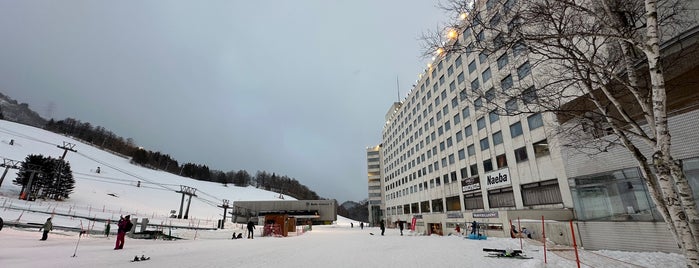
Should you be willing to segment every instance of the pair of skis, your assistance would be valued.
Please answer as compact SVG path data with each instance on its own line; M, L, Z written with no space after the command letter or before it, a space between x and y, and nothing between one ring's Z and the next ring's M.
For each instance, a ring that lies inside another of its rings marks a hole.
M141 257L135 256L134 259L131 260L131 262L145 261L150 260L150 257L145 257L143 254Z
M486 257L502 258L521 259L531 259L534 257L530 257L525 255L522 250L511 250L501 249L483 248L483 252L488 252L488 255Z

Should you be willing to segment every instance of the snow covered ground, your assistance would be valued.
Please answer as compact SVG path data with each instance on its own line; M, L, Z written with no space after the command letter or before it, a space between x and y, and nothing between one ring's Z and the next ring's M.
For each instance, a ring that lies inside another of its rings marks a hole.
M383 237L377 228L360 229L356 221L351 229L349 220L341 217L331 226L314 226L312 231L284 238L260 237L254 239L230 240L231 233L244 231L228 222L225 230L162 229L185 239L176 241L127 239L123 250L113 251L115 240L113 235L108 238L101 234L106 219L112 219L112 234L117 227L113 224L120 216L129 214L136 218L149 218L151 224L214 228L223 211L218 207L224 198L233 202L239 200L275 200L278 194L250 187L225 186L217 183L198 181L133 165L126 159L98 149L67 137L26 126L0 120L0 157L22 161L29 153L58 157L64 152L56 146L68 142L76 144L76 152L68 152L66 159L70 162L76 181L75 190L69 199L60 202L47 200L32 202L17 199L21 188L12 184L18 170L10 170L0 188L0 215L7 225L0 232L0 267L124 267L130 265L145 267L450 267L575 267L573 251L547 252L548 263L544 264L543 247L534 241L523 241L524 252L533 258L528 260L493 258L486 257L483 248L520 249L519 239L493 238L483 241L475 241L456 236L424 236L408 233L401 237L396 229L388 229ZM604 251L598 252L580 251L583 267L684 267L684 258L677 254ZM181 195L175 192L180 189L180 185L196 188L198 197L193 199L188 219L169 219L170 210L179 210ZM38 241L41 236L38 227L50 216L56 227L47 241ZM150 256L152 260L136 263L128 262L136 255ZM33 224L37 226L25 228L7 226L8 223ZM76 231L66 230L93 230L92 234L80 237ZM97 166L102 170L99 174L95 172Z
M5 267L125 267L132 265L143 267L357 267L576 267L575 262L547 252L548 263L544 265L542 248L525 242L524 249L526 253L535 258L526 260L485 257L482 248L510 248L519 249L519 239L499 238L478 241L465 239L458 236L415 236L408 233L401 237L396 229L388 229L385 236L380 236L378 228L366 228L362 231L355 222L355 228L350 228L347 219L340 219L336 224L328 226L314 226L312 231L283 238L261 237L233 240L229 239L232 232L239 232L243 229L231 229L199 232L197 239L173 241L126 239L124 250L113 250L115 240L113 236L109 238L99 235L81 238L79 246L77 233L52 232L47 241L39 241L41 233L36 230L3 229L0 233L0 263ZM590 262L595 266L581 265L584 267L683 267L683 260L678 254L650 253L628 253L614 252L620 257L627 258L627 264L621 265L608 262ZM147 262L129 263L135 255L151 257ZM72 257L77 247L76 257Z

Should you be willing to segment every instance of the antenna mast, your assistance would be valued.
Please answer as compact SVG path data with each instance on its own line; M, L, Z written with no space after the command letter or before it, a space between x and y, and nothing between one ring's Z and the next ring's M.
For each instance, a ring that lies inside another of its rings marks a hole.
M399 81L398 76L396 76L397 92L398 96L397 94L398 99L397 99L399 103L400 101L400 92Z

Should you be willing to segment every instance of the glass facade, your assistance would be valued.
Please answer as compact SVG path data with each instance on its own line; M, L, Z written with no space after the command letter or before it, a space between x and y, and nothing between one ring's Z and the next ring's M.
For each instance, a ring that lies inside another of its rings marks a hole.
M662 218L657 211L648 193L647 187L640 177L640 172L636 167L627 169L574 178L569 179L577 220L602 221L662 221Z

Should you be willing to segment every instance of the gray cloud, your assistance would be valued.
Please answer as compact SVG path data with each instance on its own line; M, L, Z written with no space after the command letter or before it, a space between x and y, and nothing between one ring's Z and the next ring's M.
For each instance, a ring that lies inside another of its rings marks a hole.
M134 138L139 145L170 154L181 162L203 163L220 170L264 170L294 177L322 196L341 200L360 200L367 197L365 147L379 143L384 114L396 98L396 76L400 77L401 91L405 94L424 65L417 40L421 32L435 28L445 18L431 1L153 1L48 1L0 1L0 91L31 106L43 115L47 115L50 102L55 105L51 116L59 119L71 117L103 126L122 136Z

